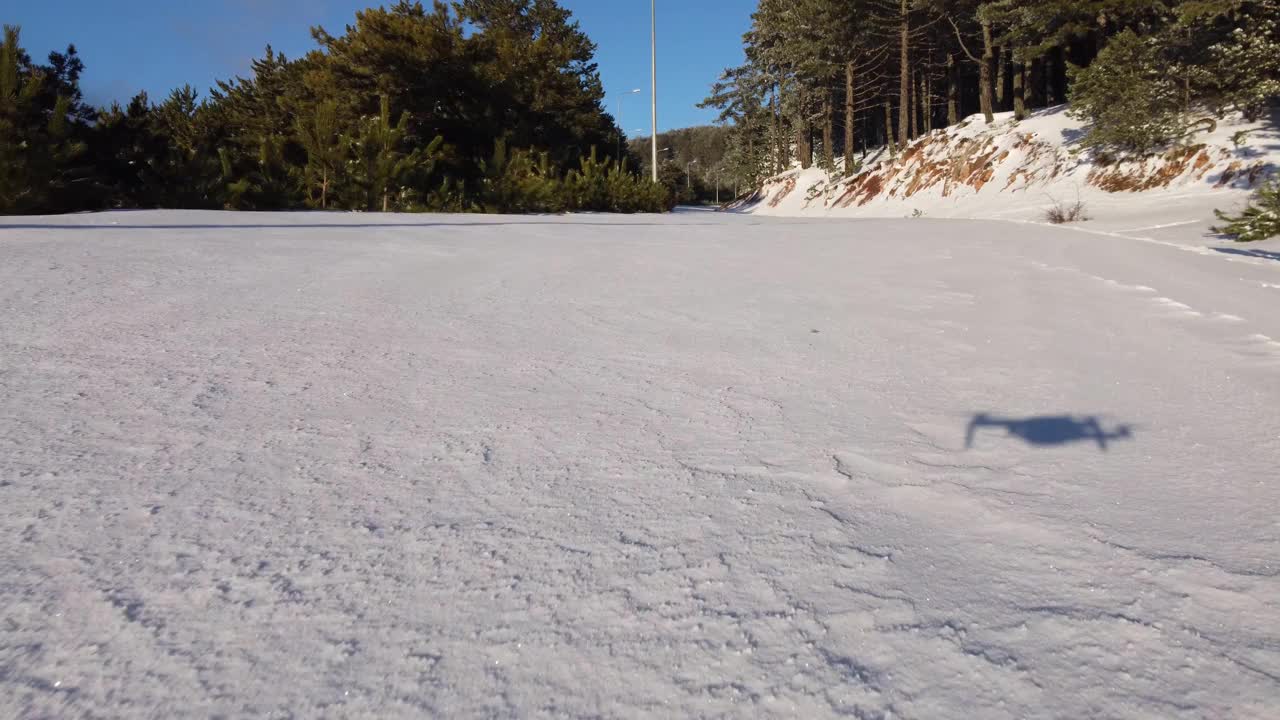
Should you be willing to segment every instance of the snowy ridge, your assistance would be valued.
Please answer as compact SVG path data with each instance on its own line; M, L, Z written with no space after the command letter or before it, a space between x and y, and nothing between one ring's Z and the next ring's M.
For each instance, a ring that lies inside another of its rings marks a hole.
M1021 219L1037 219L1056 202L1085 201L1092 218L1106 220L1120 218L1136 207L1166 207L1175 203L1186 210L1185 223L1212 220L1212 208L1234 206L1280 165L1280 124L1273 119L1249 124L1238 118L1200 123L1178 146L1145 159L1120 162L1095 157L1081 146L1082 124L1067 115L1065 105L1037 112L1019 123L1010 113L997 115L995 124L987 126L981 116L972 116L963 123L922 136L891 159L881 149L864 160L861 168L849 177L829 174L820 168L794 169L770 179L758 193L736 208L751 213L788 216L895 217L914 216Z

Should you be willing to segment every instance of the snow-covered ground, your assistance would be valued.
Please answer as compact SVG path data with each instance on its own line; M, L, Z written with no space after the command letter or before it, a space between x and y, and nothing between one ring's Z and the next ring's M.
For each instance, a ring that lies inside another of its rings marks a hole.
M757 215L855 218L894 217L993 219L1042 222L1047 209L1083 202L1088 219L1076 226L1106 232L1140 230L1186 244L1204 246L1218 209L1234 213L1244 207L1263 180L1280 171L1280 111L1260 121L1247 122L1238 116L1203 121L1176 146L1142 160L1102 161L1083 147L1084 123L1069 116L1066 105L1039 111L1019 122L1009 113L997 114L994 125L986 125L981 115L924 136L891 158L882 147L868 154L861 166L847 178L839 167L833 176L817 166L803 171L797 167L770 180L758 194L738 209Z
M1280 714L1280 247L1273 243L1215 251L1035 225L961 220L792 220L708 213L557 218L143 212L0 221L0 717L835 716L870 718L1277 718Z

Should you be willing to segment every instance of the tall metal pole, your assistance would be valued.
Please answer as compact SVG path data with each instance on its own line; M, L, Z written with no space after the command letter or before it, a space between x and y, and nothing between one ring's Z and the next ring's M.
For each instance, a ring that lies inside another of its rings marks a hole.
M657 82L656 43L656 0L651 0L651 87L652 131L652 179L654 183L659 182L658 165L658 129L657 106Z
M617 121L620 131L618 142L618 151L617 160L620 165L623 159L622 152L623 135L625 135L623 116L623 102L626 96L632 94L638 94L643 91L639 89L635 89L625 93L621 93L618 98L618 112Z

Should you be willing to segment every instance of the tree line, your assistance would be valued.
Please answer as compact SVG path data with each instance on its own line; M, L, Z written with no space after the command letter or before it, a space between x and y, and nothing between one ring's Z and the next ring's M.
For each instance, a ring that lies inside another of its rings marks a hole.
M596 48L567 10L553 0L465 0L430 4L400 0L393 5L361 11L341 35L313 28L317 49L292 60L268 47L247 76L219 82L205 99L187 85L157 103L142 92L126 104L97 109L86 103L79 82L86 67L73 46L37 64L21 47L19 28L6 26L0 48L0 213L47 213L120 208L336 209L372 211L425 211L548 212L579 209L624 212L666 210L672 193L638 175L639 161L627 154L621 130L603 108L604 94L594 56Z
M742 185L753 185L797 162L806 168L816 163L833 170L842 157L844 172L853 174L868 147L887 147L890 152L933 130L959 123L975 113L991 124L997 112L1011 112L1020 120L1040 108L1071 102L1071 112L1087 121L1086 146L1100 153L1145 154L1177 140L1204 118L1237 111L1252 119L1263 115L1280 94L1280 0L760 0L745 40L746 63L726 70L703 105L721 110L720 119L732 127L725 164Z
M733 128L725 125L704 125L671 130L658 134L658 175L661 183L671 189L680 204L704 204L731 200L736 194L733 179L725 163ZM645 174L652 173L652 142L648 137L632 139L629 144L631 155L637 157Z

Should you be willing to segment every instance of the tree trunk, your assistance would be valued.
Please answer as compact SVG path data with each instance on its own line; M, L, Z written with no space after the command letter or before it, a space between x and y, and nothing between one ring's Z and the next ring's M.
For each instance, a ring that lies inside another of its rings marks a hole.
M1026 68L1022 63L1017 62L1015 57L1013 68L1013 97L1015 118L1019 120L1024 119L1027 115L1025 86L1026 74Z
M385 213L389 212L389 192L384 190L382 197L382 212Z
M796 148L801 168L806 169L812 166L813 155L811 122L806 111L807 100L803 94L799 96L799 109L795 120L796 140Z
M844 120L845 124L844 141L845 174L849 174L853 165L853 155L855 150L856 109L855 86L855 66L853 61L848 61L845 68L845 91Z
M990 22L984 19L982 23L983 45L983 53L980 64L980 99L981 111L987 124L994 123L992 75L994 60L993 31Z
M1044 79L1044 56L1033 59L1030 65L1028 86L1030 91L1028 103L1029 109L1045 106Z
M328 172L327 168L322 171L321 194L321 203L322 209L327 209L327 192L329 184Z
M948 125L955 125L959 123L960 110L959 105L959 97L958 68L954 53L948 53L947 58L947 109Z
M911 121L910 105L911 83L910 58L910 0L900 0L900 61L899 94L899 116L898 120L899 144L905 148L910 139Z
M824 94L823 105L823 168L829 171L834 168L834 138L835 134L834 123L834 104L831 90L827 89Z
M934 84L932 75L926 74L925 80L926 114L925 129L926 133L931 133L934 126L934 107L932 101L934 97Z
M910 139L914 139L919 136L919 123L918 125L919 109L918 78L914 71L911 75L910 86L909 111L910 119L910 126L909 135Z
M781 151L780 151L778 139L780 135L777 119L776 102L776 95L771 95L769 100L770 114L770 121L773 138L773 145L771 154L773 162L772 172L776 175L779 171L778 167L780 163Z
M894 125L891 101L885 100L884 105L886 136L886 142L890 156L896 155L896 150L894 140Z
M1050 105L1059 105L1065 102L1067 53L1066 49L1060 47L1053 50L1051 68L1048 79L1049 101Z
M1009 63L1008 54L1004 48L998 48L996 53L997 59L997 77L995 83L995 108L999 111L1004 111L1006 107L1006 88L1008 81L1008 67Z

